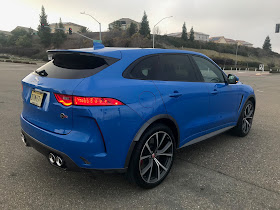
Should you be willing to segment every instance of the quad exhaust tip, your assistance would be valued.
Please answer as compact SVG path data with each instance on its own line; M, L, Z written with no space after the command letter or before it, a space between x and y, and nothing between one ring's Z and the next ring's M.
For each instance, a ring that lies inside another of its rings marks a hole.
M52 153L49 153L49 154L48 158L50 163L53 165L57 165L58 167L62 167L64 165L64 161L62 157L59 156Z
M30 146L27 142L25 137L23 133L21 133L21 139L25 146L28 146L26 147Z

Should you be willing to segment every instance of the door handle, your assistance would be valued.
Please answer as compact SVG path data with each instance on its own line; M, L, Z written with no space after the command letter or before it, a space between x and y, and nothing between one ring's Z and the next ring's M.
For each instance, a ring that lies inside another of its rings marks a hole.
M218 94L218 90L216 89L215 89L210 93L214 95Z
M180 97L182 94L180 93L173 93L169 95L169 97L176 98Z

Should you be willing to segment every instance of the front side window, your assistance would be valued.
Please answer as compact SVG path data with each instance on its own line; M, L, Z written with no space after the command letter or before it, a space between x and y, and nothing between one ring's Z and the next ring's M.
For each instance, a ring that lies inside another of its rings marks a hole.
M224 83L225 81L222 73L220 69L219 69L212 63L204 58L196 56L193 56L193 58L199 69L205 82L212 83Z

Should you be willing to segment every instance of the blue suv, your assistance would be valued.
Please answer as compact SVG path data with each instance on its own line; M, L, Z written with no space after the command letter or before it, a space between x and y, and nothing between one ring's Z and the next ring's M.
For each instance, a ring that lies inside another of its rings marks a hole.
M106 48L99 46L95 48L68 50L53 50L48 52L52 60L27 76L22 80L23 92L22 90L23 108L21 116L22 139L26 146L31 146L46 156L51 164L59 168L77 170L85 169L110 170L126 172L129 179L144 188L153 188L162 182L168 174L173 164L176 149L201 141L231 129L237 135L243 137L249 133L252 123L255 107L255 96L252 88L239 82L237 77L233 75L226 75L211 59L200 53L179 50L153 49Z

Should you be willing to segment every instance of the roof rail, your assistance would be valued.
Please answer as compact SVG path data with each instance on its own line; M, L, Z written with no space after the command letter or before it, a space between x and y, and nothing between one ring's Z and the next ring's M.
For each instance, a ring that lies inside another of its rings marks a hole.
M105 46L101 43L93 41L93 49L96 50L104 48Z

